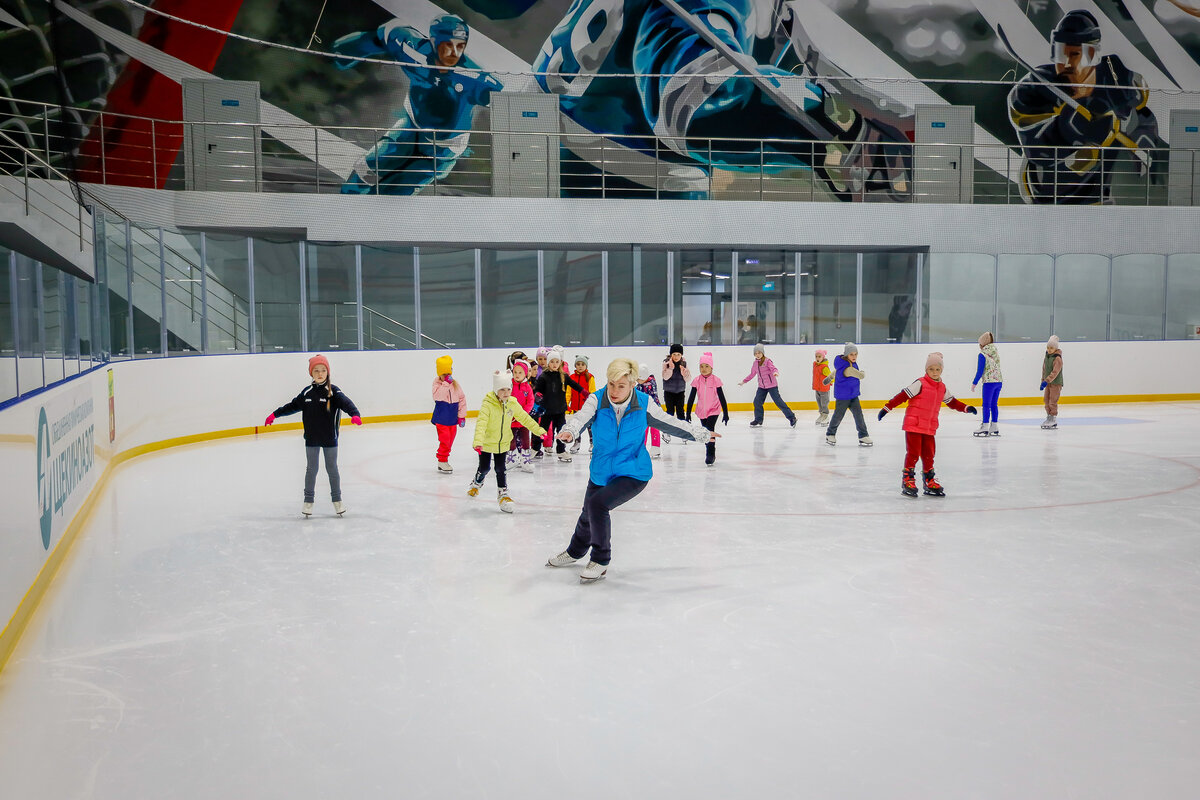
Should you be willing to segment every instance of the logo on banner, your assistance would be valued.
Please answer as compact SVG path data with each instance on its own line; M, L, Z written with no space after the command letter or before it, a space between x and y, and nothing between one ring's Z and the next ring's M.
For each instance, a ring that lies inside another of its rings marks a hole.
M37 439L37 480L38 500L40 512L39 519L42 540L44 548L48 549L51 536L52 524L52 498L48 473L50 466L50 433L47 415L44 407L40 408Z
M39 524L43 546L48 550L53 533L53 518L55 514L61 515L78 488L84 485L94 464L95 448L94 440L93 401L87 398L74 403L61 416L57 411L52 421L45 407L40 408L37 438L37 487Z

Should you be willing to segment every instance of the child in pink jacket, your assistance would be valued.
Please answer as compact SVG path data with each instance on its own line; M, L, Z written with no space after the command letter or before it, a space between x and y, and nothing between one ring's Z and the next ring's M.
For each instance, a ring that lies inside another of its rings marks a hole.
M711 352L704 352L700 360L700 375L692 380L691 391L687 403L687 421L691 421L693 404L702 425L710 431L715 431L718 410L722 415L722 420L726 426L729 420L727 404L721 379L713 374L713 356ZM710 438L706 445L706 454L705 465L712 467L715 463L715 441Z
M782 399L778 387L778 370L770 359L765 356L765 347L760 343L754 346L754 355L755 359L750 372L738 385L743 385L753 378L757 378L758 387L754 400L754 418L750 425L754 428L763 424L765 398L770 395L776 405L784 414L793 428L796 424L796 416Z
M436 359L437 376L433 382L432 393L434 408L431 421L436 427L439 444L437 452L437 470L443 474L452 474L452 469L448 462L448 457L458 429L466 426L467 405L465 393L452 375L452 358L447 354Z
M534 388L529 380L531 365L522 358L516 358L510 366L512 374L511 397L516 400L526 414L530 414L534 406ZM529 430L515 418L512 423L513 436L507 461L509 466L514 466L526 472L533 472L533 457Z

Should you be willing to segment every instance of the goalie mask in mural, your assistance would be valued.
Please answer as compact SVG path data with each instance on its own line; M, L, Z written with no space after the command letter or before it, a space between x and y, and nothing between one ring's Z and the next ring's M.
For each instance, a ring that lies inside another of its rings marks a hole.
M1145 176L1147 171L1160 172L1158 148L1167 146L1158 134L1157 119L1147 107L1149 92L1142 76L1128 68L1117 55L1101 55L1101 30L1095 17L1087 11L1070 11L1062 17L1051 33L1051 63L1040 66L1017 83L1008 95L1008 114L1024 151L1019 189L1027 202L1037 204L1087 204L1112 203L1112 181L1123 174ZM1072 102L1065 102L1059 92L1067 94Z
M470 32L465 20L450 13L436 17L430 24L428 37L394 19L373 31L357 32L342 37L334 43L333 50L344 57L336 61L338 68L351 69L363 63L358 58L394 58L401 66L409 80L409 91L396 123L355 166L353 172L341 188L342 193L409 195L436 180L444 180L467 149L474 107L489 105L491 94L504 86L489 73L465 71L479 68L465 53Z
M864 113L845 92L826 85L806 68L806 53L796 53L790 33L794 5L775 0L575 0L544 44L534 67L543 90L560 95L562 113L579 128L566 125L561 168L564 193L577 196L613 196L706 197L712 169L768 173L811 168L820 183L841 200L911 199L909 140L897 127ZM601 138L570 134L605 134Z

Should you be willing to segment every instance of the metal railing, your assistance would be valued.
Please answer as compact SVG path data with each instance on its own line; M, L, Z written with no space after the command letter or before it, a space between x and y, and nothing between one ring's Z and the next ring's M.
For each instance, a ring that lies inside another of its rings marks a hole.
M1041 148L1029 160L1021 147L998 144L916 144L870 137L867 141L633 136L568 132L536 133L513 131L409 129L404 155L377 148L392 130L374 127L184 122L97 112L78 143L63 136L44 105L8 99L7 106L19 109L0 117L0 129L21 129L28 145L40 147L40 164L10 164L20 174L47 170L50 164L74 160L81 182L178 190L197 188L236 191L377 194L437 194L503 196L810 201L1174 205L1200 205L1200 154L1190 149L1123 146ZM206 166L188 158L183 143L202 139L214 147Z

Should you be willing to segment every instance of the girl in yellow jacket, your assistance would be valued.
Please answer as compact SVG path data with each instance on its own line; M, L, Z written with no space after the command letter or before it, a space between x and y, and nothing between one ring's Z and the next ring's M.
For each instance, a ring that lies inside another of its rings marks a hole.
M512 513L514 504L507 491L506 470L506 458L513 435L513 419L530 430L534 436L544 436L546 431L531 418L511 396L512 380L511 372L494 371L493 376L493 390L484 397L475 425L474 448L479 455L478 469L467 492L470 497L475 497L481 489L486 476L494 461L498 493L498 501L501 512Z

